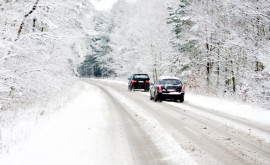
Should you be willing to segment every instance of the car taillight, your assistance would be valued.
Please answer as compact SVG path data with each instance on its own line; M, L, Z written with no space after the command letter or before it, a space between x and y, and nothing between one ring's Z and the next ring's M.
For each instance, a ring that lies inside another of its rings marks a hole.
M149 79L148 81L147 79L146 83L150 83Z
M182 87L182 92L186 91L185 90L185 87L183 85Z
M136 83L137 81L136 80L132 80L132 83Z
M157 89L159 90L157 91L162 91L162 87L160 86L159 85Z

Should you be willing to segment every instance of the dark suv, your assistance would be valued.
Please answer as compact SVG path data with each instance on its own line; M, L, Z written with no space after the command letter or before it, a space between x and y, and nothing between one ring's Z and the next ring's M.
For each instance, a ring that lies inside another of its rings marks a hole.
M183 84L178 78L172 77L162 77L156 81L155 84L151 85L150 92L150 99L155 101L159 100L161 101L167 99L172 99L176 101L179 100L180 102L184 102L185 89Z
M150 78L149 78L148 74L133 74L129 79L128 77L129 82L128 83L128 89L131 91L137 89L144 89L144 91L149 91Z

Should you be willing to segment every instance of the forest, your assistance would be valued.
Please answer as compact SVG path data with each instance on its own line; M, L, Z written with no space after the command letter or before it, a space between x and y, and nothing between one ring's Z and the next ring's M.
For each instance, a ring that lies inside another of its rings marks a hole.
M118 78L125 79L133 73L148 73L153 81L162 75L169 75L178 77L182 79L188 91L207 95L216 96L259 105L266 108L270 108L270 0L264 0L159 0L137 0L131 3L124 0L120 0L108 11L96 11L89 0L58 1L46 0L30 0L26 1L6 0L0 2L0 110L11 109L18 105L32 104L45 99L70 85L74 80L81 77Z
M220 0L181 0L161 1L163 0L148 1L138 0L133 5L123 0L119 0L110 12L96 14L94 18L95 25L94 30L98 33L92 37L92 52L86 58L79 70L81 75L87 77L126 77L133 73L149 73L153 80L162 75L169 75L179 77L183 80L190 91L238 100L262 105L269 107L270 103L270 71L269 67L270 27L270 2L266 0L230 0L226 1Z

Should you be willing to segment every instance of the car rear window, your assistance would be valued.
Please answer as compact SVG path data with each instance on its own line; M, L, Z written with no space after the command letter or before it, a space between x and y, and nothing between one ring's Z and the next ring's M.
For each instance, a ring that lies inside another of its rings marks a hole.
M160 81L160 84L182 84L180 80L174 79L164 79Z
M148 79L150 77L147 75L134 75L134 78L137 79Z

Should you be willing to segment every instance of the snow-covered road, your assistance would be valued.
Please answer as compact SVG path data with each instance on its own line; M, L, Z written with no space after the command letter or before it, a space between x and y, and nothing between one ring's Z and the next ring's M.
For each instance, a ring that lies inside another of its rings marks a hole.
M171 157L175 164L184 164L179 162L184 158L180 158L181 153L176 152L182 150L188 154L194 160L199 164L270 164L270 146L269 142L270 136L270 129L268 120L269 112L258 109L251 109L247 106L241 109L234 109L240 107L232 107L233 104L226 103L225 101L218 100L218 103L211 103L210 99L210 105L204 105L205 98L200 100L191 100L188 96L184 104L167 101L161 103L150 101L148 92L129 92L125 83L103 80L86 80L108 92L114 97L116 101L128 107L125 110L129 113L133 114L134 118L147 133L157 147L164 157ZM236 114L241 112L245 112L246 109L246 114ZM223 108L228 108L227 113Z
M11 147L8 151L0 154L0 165L63 165L72 165L76 164L81 165L87 164L102 165L109 165L113 164L122 165L130 165L134 164L143 165L153 164L168 165L180 164L184 165L193 164L270 164L270 144L268 140L270 133L269 125L264 125L263 123L253 122L228 114L220 112L213 112L196 104L190 100L186 100L183 104L171 102L167 102L157 103L150 100L147 93L138 91L136 92L129 92L126 86L120 83L116 83L109 81L89 79L85 79L80 82L77 90L81 91L72 101L58 111L50 115L43 117L43 120L37 124L25 142L20 145Z

